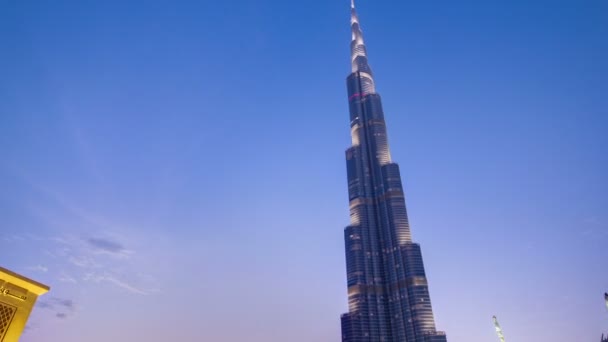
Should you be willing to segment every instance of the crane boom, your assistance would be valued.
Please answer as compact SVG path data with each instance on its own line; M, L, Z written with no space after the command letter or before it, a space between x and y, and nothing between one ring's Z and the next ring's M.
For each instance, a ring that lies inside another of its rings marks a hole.
M499 324L496 316L493 316L494 325L496 330L496 332L501 342L505 342L505 338L501 328Z

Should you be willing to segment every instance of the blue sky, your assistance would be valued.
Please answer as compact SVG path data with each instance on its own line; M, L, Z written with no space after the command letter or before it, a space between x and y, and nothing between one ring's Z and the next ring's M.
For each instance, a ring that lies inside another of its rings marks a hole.
M0 17L0 264L51 285L52 291L39 301L23 341L99 342L104 341L339 341L339 315L347 309L342 229L348 222L344 151L350 144L345 79L349 71L349 1L340 1L78 1L3 2ZM608 316L601 297L608 288L607 262L608 224L608 3L602 0L514 1L357 1L378 91L383 95L393 159L401 165L414 239L422 244L437 323L452 342L478 342L496 340L490 317L497 314L509 340L593 341L608 330Z

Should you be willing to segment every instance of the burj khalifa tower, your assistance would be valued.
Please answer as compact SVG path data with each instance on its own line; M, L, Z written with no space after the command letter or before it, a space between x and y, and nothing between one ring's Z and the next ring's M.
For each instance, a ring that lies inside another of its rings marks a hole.
M376 91L373 74L368 62L367 52L354 2L351 6L351 26L352 30L351 53L352 72L347 79L352 145L346 152L348 188L350 212L350 225L346 227L344 232L346 256L349 311L341 316L343 342L446 342L446 334L436 330L420 245L412 241L399 167L391 158L380 95Z

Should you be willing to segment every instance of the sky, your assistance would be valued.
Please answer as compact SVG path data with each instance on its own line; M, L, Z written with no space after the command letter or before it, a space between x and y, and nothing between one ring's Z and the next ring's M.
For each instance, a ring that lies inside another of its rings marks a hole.
M344 151L350 143L345 79L349 72L350 13L348 0L121 1L117 0L0 1L0 265L52 286L51 292L40 298L21 342L190 341L340 341L340 314L347 311L343 229L349 222ZM450 342L497 342L491 318L497 314L508 340L527 342L542 340L565 342L595 341L608 330L608 315L602 296L608 289L608 81L608 4L605 0L501 1L492 0L434 1L358 0L357 5L378 90L382 95L393 159L401 165L413 237L422 247L438 329L446 331Z

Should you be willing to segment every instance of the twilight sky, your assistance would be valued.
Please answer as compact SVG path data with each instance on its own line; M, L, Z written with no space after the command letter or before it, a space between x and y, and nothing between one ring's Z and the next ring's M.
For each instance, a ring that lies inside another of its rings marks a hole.
M39 301L22 342L191 341L242 341L339 342L339 315L347 310L342 230L349 223L344 152L350 143L345 78L349 72L349 0L247 0L213 1L57 0L59 1L0 1L0 264L50 285L53 290ZM401 164L414 239L422 245L437 323L451 342L496 342L491 316L498 315L508 340L527 342L542 340L564 342L597 341L608 325L602 292L608 291L608 2L604 0L442 0L432 1L358 0L359 11L379 92L383 95L393 159Z

